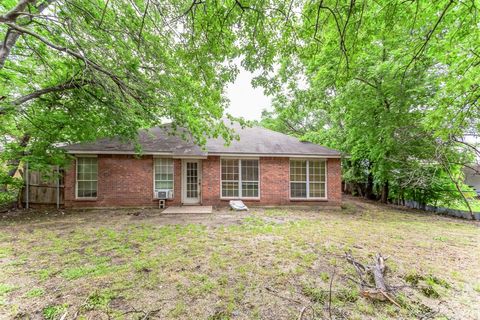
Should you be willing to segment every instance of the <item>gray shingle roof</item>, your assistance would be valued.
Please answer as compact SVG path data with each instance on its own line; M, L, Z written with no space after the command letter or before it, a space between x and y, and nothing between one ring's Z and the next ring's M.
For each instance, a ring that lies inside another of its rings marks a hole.
M170 126L166 125L165 126L157 127L146 130L139 130L138 142L142 149L142 154L170 154L176 156L205 156L208 154L191 141L182 139L181 135L187 132L182 129L177 129L177 135L173 135ZM94 154L97 153L135 153L135 142L122 141L120 138L103 138L91 143L84 143L74 144L64 147L70 153L84 153L89 152Z
M162 154L176 156L207 156L208 154L215 155L263 155L308 156L339 157L341 152L308 142L303 142L294 137L273 131L260 127L247 127L242 129L239 125L235 124L232 127L241 139L232 141L229 146L225 146L223 139L219 138L213 139L209 139L206 144L206 151L193 143L191 139L187 140L182 139L181 134L187 135L185 130L177 130L177 135L172 135L171 130L169 125L162 126L140 131L138 141L142 148L142 154ZM124 142L117 138L111 139L106 138L91 143L73 144L64 148L70 153L104 153L135 153L134 142Z

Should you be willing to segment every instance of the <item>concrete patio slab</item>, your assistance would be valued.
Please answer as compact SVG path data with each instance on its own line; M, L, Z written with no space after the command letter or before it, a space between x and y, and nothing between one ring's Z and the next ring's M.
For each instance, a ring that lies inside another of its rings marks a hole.
M171 206L162 211L162 213L169 214L186 214L190 213L195 214L201 213L200 214L212 213L212 206Z

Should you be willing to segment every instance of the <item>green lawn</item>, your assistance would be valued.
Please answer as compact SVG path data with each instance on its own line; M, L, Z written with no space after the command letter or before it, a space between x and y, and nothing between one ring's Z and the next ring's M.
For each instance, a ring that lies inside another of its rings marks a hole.
M333 272L331 313L335 318L358 319L418 318L427 315L440 318L476 319L479 314L480 286L479 228L477 223L419 213L415 213L355 200L348 200L343 209L252 209L250 213L237 213L218 211L211 215L182 215L165 217L155 210L129 210L73 212L60 213L43 211L25 217L3 218L0 223L0 318L23 317L57 319L66 314L65 319L209 319L298 319L301 309L308 307L303 319L311 319L314 309L318 319L328 317L329 286ZM358 285L347 278L355 278L355 271L344 259L345 250L350 250L357 259L367 263L377 251L389 256L387 278L388 284L402 286L394 296L400 308L390 303L372 301L360 295Z

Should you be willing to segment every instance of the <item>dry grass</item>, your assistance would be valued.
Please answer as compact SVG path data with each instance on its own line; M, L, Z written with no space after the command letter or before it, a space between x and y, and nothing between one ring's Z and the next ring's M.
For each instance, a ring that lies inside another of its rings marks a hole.
M313 306L305 310L304 319L311 319L313 309L318 319L327 319L328 291L331 274L337 270L333 280L332 315L337 319L363 319L418 318L422 316L456 319L475 319L479 317L480 283L479 228L475 223L408 211L349 199L343 209L253 209L249 214L218 211L211 215L189 215L163 216L156 210L75 211L62 213L51 211L48 215L43 211L25 216L4 218L0 223L0 318L23 317L57 319L66 313L66 319L141 319L145 317L164 319L297 319L303 306ZM350 249L355 257L367 263L376 251L390 256L388 279L390 284L412 286L403 289L395 297L402 307L398 308L389 303L373 302L361 297L356 284L346 278L355 272L344 260L343 253Z

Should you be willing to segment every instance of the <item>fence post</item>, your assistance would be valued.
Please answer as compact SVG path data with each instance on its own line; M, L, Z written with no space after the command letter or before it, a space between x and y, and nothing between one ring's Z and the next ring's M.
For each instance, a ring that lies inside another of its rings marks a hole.
M25 172L26 190L26 209L29 209L29 172L28 161L26 161L25 168Z
M56 169L56 202L56 206L58 210L60 206L60 186L59 184L60 180L59 171L59 167L57 164Z

